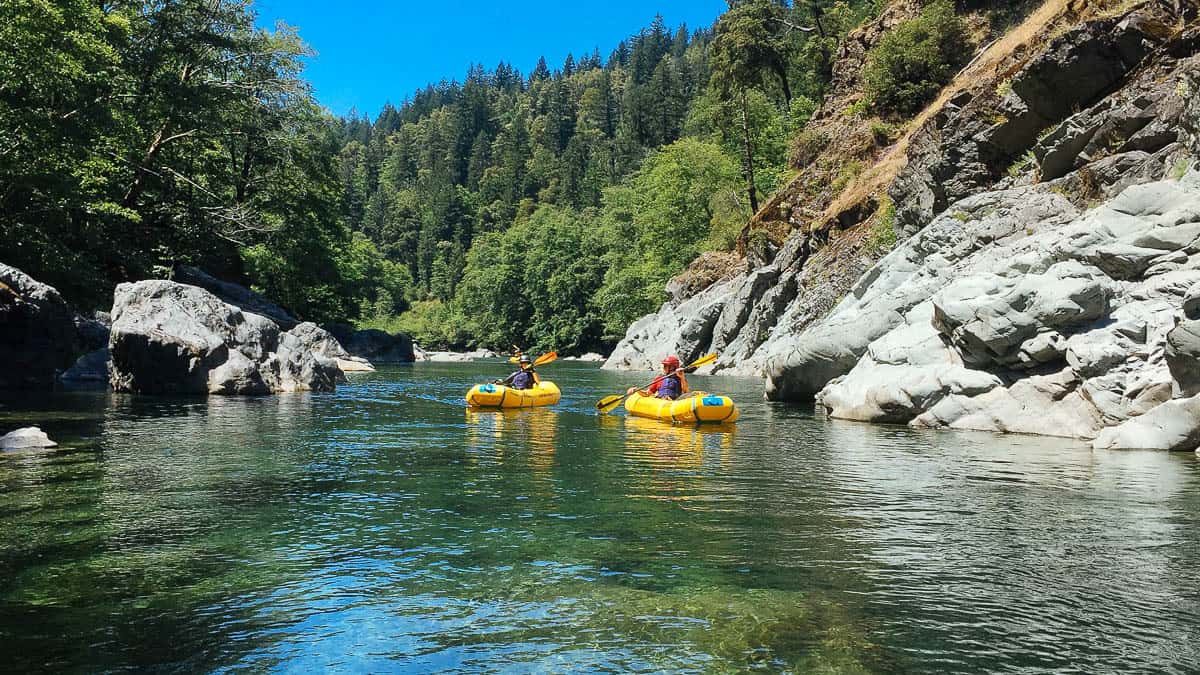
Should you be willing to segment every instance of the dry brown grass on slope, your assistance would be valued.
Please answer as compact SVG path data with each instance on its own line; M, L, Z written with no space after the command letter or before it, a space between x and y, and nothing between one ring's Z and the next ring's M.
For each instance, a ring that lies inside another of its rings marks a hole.
M871 213L874 209L869 207L898 175L908 162L908 152L913 136L944 108L947 102L963 91L977 87L982 83L997 83L1017 70L1028 57L1035 40L1039 41L1055 30L1057 24L1064 20L1076 21L1092 7L1114 4L1084 0L1048 0L1018 26L994 42L972 60L908 126L907 131L879 160L848 185L812 224L812 229L827 229L846 222L846 214Z

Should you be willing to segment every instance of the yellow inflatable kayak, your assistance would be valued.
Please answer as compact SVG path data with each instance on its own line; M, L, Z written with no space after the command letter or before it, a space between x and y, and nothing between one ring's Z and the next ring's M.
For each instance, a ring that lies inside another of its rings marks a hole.
M731 423L737 420L739 412L730 397L699 392L677 400L662 399L645 396L636 391L625 400L625 408L631 415L679 423Z
M466 395L467 405L473 407L510 408L518 408L553 405L559 401L561 396L559 388L552 382L543 380L531 389L521 390L511 388L504 385L487 383L474 386Z

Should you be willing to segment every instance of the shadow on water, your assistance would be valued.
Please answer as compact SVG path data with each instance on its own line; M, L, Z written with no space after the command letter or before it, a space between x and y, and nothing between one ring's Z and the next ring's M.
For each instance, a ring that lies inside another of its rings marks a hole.
M507 374L508 363L422 364L357 376L335 394L203 399L119 396L93 392L0 400L0 420L10 426L39 423L62 448L0 454L0 665L13 672L122 670L465 671L525 670L846 672L1048 670L1183 671L1200 659L1195 636L1200 555L1200 471L1194 455L1094 453L1075 442L978 434L932 433L823 420L808 410L762 402L759 382L699 377L696 385L733 394L744 414L735 428L693 427L594 412L596 399L645 381L645 374L617 374L565 362L541 370L564 389L563 402L552 408L489 412L465 410L461 397L472 384Z

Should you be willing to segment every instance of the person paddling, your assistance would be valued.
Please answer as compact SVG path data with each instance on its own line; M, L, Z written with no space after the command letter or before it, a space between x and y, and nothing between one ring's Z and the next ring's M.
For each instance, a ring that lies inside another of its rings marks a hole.
M532 359L526 354L521 354L519 358L520 369L509 376L499 383L511 387L509 388L520 390L531 389L541 381L533 367Z
M675 355L670 355L662 360L663 375L656 379L647 389L642 391L643 395L672 400L677 399L688 393L689 389L684 371L680 367L680 361ZM632 394L637 388L630 388L626 394Z

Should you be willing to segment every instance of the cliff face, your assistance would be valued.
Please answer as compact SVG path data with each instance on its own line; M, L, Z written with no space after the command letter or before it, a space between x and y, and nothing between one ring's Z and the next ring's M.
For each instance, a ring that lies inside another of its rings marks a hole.
M814 202L797 183L771 201L755 221L788 220L794 227L785 242L745 272L671 304L634 325L607 365L642 368L668 350L686 358L714 349L723 355L714 370L766 376L768 398L822 401L833 416L858 419L1089 437L1194 392L1183 356L1193 346L1184 338L1189 298L1200 290L1200 183L1191 163L1199 155L1196 118L1200 44L1196 2L1146 2L1121 13L1106 14L1101 3L1051 1L983 52L893 146L874 153L873 164L838 194ZM882 259L890 226L901 243Z

